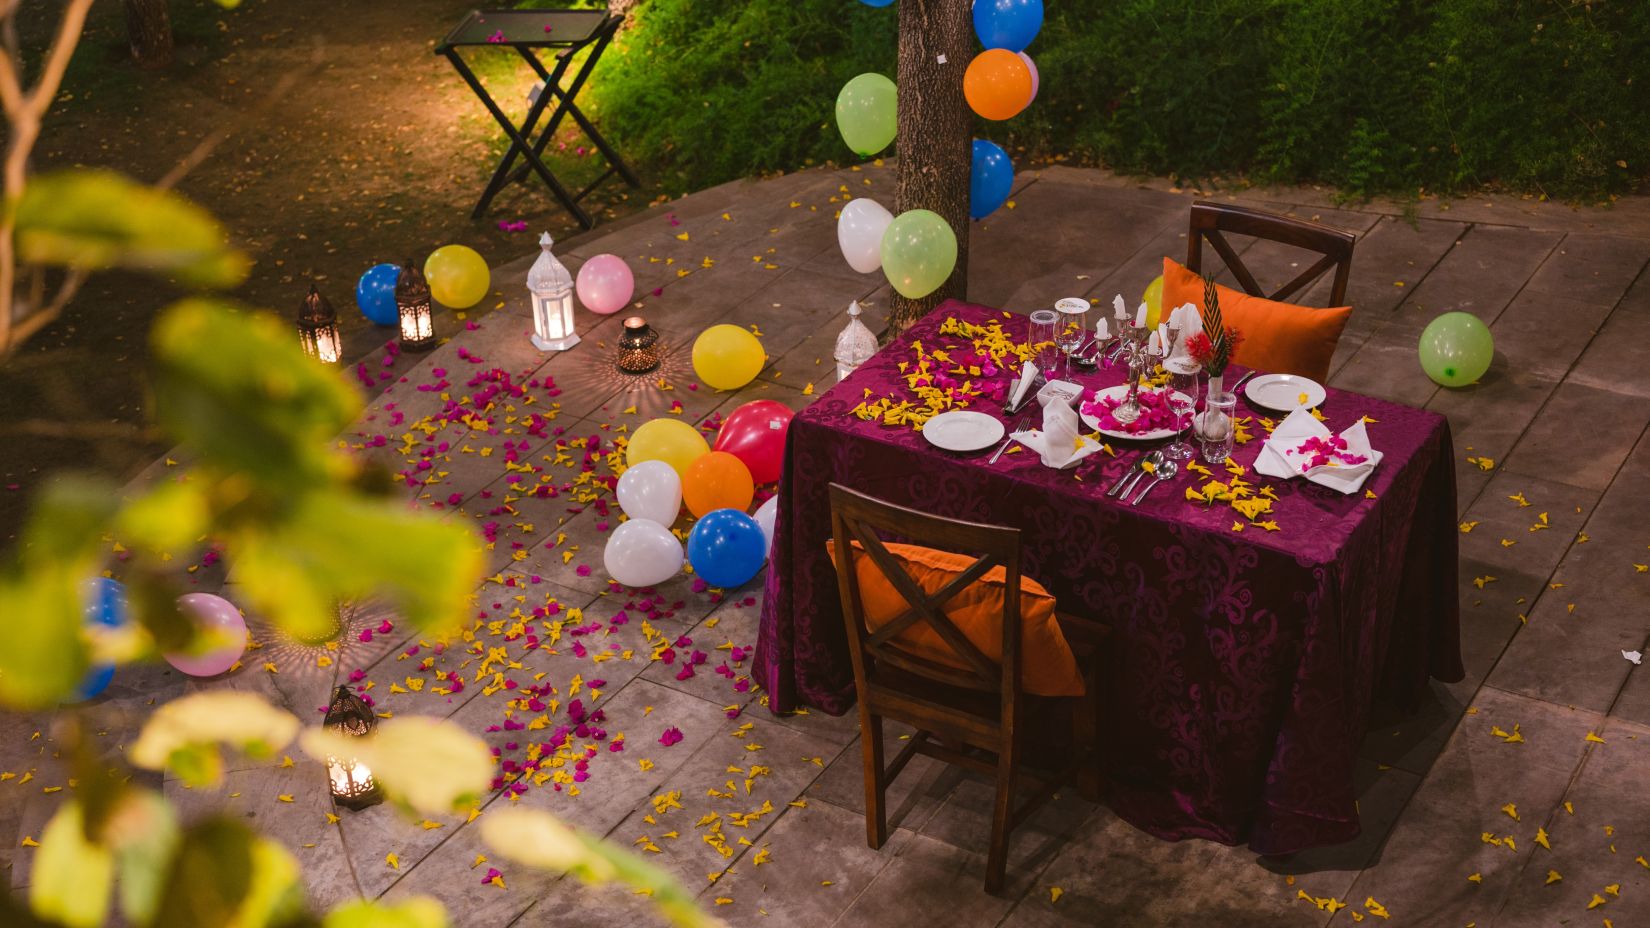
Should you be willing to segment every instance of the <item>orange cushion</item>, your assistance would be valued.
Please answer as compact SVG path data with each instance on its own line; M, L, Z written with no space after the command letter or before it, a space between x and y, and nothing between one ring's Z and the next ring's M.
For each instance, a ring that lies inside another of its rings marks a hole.
M1033 580L1023 577L1020 588L1022 680L1025 692L1046 696L1081 696L1086 690L1074 656L1055 617L1055 598ZM1002 661L1002 617L1006 579L1005 569L997 566L943 604L944 612L973 645L993 661ZM854 564L866 623L872 631L899 617L911 607L856 541L854 545ZM924 592L935 593L972 564L977 558L913 545L886 544L888 550ZM965 669L969 666L931 626L920 620L904 629L894 640L913 654L946 665ZM826 543L835 562L834 540Z
M1224 324L1240 331L1243 339L1231 361L1267 372L1301 375L1322 382L1327 379L1330 363L1340 336L1350 314L1351 307L1323 309L1305 307L1254 296L1216 284ZM1204 310L1204 279L1168 257L1164 258L1162 304L1166 309L1190 303Z

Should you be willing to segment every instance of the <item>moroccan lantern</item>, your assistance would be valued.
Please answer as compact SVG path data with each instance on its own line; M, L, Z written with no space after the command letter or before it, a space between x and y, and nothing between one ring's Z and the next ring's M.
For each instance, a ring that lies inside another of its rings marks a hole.
M850 320L837 337L834 355L839 381L843 380L877 352L877 338L859 319L862 311L857 301L852 301L848 311Z
M328 754L326 762L332 796L337 804L352 810L360 810L381 802L383 797L368 767L353 757L339 757ZM346 686L339 686L335 691L324 719L324 726L334 733L348 737L365 737L373 731L376 725L376 717L369 706Z
M301 346L306 354L328 364L337 364L341 358L341 342L336 313L332 305L312 284L299 312L297 325Z
M533 345L541 351L560 351L569 349L580 342L574 326L574 282L571 274L551 252L552 238L546 231L540 238L541 254L527 273L527 287L530 293L534 324Z
M422 270L409 258L401 268L395 287L395 299L398 307L400 326L400 348L405 351L420 352L429 350L435 346L436 341L433 330L431 292Z
M635 375L650 373L659 367L661 360L661 352L658 333L640 316L631 316L624 320L624 328L619 340L619 351L616 361L617 369L624 373Z

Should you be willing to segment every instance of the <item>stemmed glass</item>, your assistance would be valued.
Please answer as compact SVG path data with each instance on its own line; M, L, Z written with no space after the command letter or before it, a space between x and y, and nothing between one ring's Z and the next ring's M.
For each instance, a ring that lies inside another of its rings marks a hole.
M1161 450L1166 459L1178 461L1188 461L1196 454L1193 446L1185 441L1185 433L1191 426L1197 405L1200 382L1200 367L1191 359L1183 357L1172 357L1163 361L1163 367L1170 372L1171 404L1175 393L1183 393L1191 398L1189 406L1182 407L1176 402L1177 424L1180 416L1185 416L1185 426L1177 429L1175 440Z
M1053 365L1057 359L1055 343L1059 317L1057 313L1051 310L1038 310L1030 313L1029 346L1033 352L1033 360L1041 372L1045 371Z
M1078 298L1065 298L1056 302L1055 308L1059 315L1055 337L1055 343L1065 357L1068 377L1070 376L1071 357L1084 342L1087 334L1087 314L1090 308L1089 301Z

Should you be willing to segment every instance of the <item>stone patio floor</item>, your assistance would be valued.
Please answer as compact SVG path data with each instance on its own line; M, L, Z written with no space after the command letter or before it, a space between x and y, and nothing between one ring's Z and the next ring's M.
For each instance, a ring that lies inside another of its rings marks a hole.
M671 347L661 377L630 383L609 373L618 319L580 312L585 344L547 359L529 347L522 279L532 254L495 270L496 306L443 323L453 338L426 359L374 355L359 370L380 395L345 440L396 471L427 458L433 480L403 492L493 531L492 580L477 595L479 653L422 647L403 630L360 636L388 618L362 606L332 667L252 623L264 647L224 679L196 683L160 668L125 670L95 706L112 747L127 743L148 706L201 686L261 691L309 720L337 678L364 669L381 712L449 715L517 758L505 700L476 669L518 605L582 611L553 653L509 644L509 678L551 683L569 700L575 675L627 748L595 756L577 795L538 785L518 799L649 854L732 924L811 925L1343 925L1374 918L1411 926L1650 925L1650 677L1621 655L1645 647L1650 599L1650 468L1650 354L1650 210L1642 200L1592 210L1507 198L1334 208L1322 191L1291 189L1226 197L1355 231L1351 321L1334 362L1334 385L1447 413L1458 453L1464 682L1437 685L1420 716L1376 722L1361 753L1361 839L1278 862L1207 842L1160 843L1074 795L1063 795L1014 835L1009 891L995 899L981 889L991 790L983 781L918 762L893 787L893 837L880 852L865 847L856 721L816 713L776 719L742 686L755 637L761 579L719 598L679 576L650 598L608 590L599 555L618 513L607 490L578 475L588 455L599 474L616 435L660 414L704 423L762 396L800 408L834 381L830 350L851 298L881 320L889 289L848 269L835 248L834 208L853 194L892 200L892 170L872 165L724 184L569 242L570 264L605 251L630 260L643 310ZM354 896L437 895L464 926L654 923L644 899L504 865L505 888L485 883L478 832L461 815L422 827L381 806L328 825L324 773L292 748L295 763L235 768L221 792L165 789L186 811L240 811L296 850L319 904ZM970 298L1024 312L1070 295L1134 300L1165 254L1182 256L1190 192L1056 166L1022 172L1011 206L973 228ZM0 721L0 798L0 862L14 887L27 886L32 848L65 780L44 716ZM1439 312L1467 309L1491 325L1499 349L1491 372L1469 390L1437 389L1414 360L1419 330ZM771 362L754 384L731 395L694 386L687 354L694 334L717 321L759 326ZM443 402L481 390L478 372L502 371L531 395L468 422L419 429ZM511 458L553 477L554 499L512 494ZM1286 280L1295 257L1261 244L1244 253L1251 266ZM463 692L440 695L429 670L462 672ZM554 412L555 434L529 435L520 418ZM675 664L648 659L657 644L686 635ZM708 812L721 813L727 856L706 838ZM691 677L680 670L695 649L709 656ZM656 741L667 725L685 734L674 747ZM140 480L177 473L163 460Z

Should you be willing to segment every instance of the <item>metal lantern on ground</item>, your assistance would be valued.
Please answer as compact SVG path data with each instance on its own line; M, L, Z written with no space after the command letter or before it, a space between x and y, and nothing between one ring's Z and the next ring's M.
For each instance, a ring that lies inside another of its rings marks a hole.
M839 381L844 379L877 352L877 337L859 319L862 311L857 301L852 301L848 311L851 320L838 335L834 356L837 363L837 373Z
M529 270L526 280L532 302L534 333L530 340L540 351L560 351L569 349L580 342L574 324L574 281L570 273L551 252L553 239L546 231L540 238L541 254Z
M650 373L659 367L661 360L661 351L658 345L659 335L641 316L633 316L624 320L624 330L619 339L619 351L615 366L622 372L634 375Z
M337 804L353 810L358 810L380 803L383 797L369 768L352 757L338 757L327 755L326 763L332 796ZM324 719L324 726L333 732L348 737L365 737L373 731L376 725L376 717L366 703L346 686L339 686L333 696Z
M400 347L406 351L425 351L434 347L436 342L433 330L431 291L422 271L409 258L401 268L395 287L395 297L399 313L400 329Z
M297 325L302 347L306 354L328 364L338 363L341 358L341 342L336 313L329 301L312 284L299 312Z

